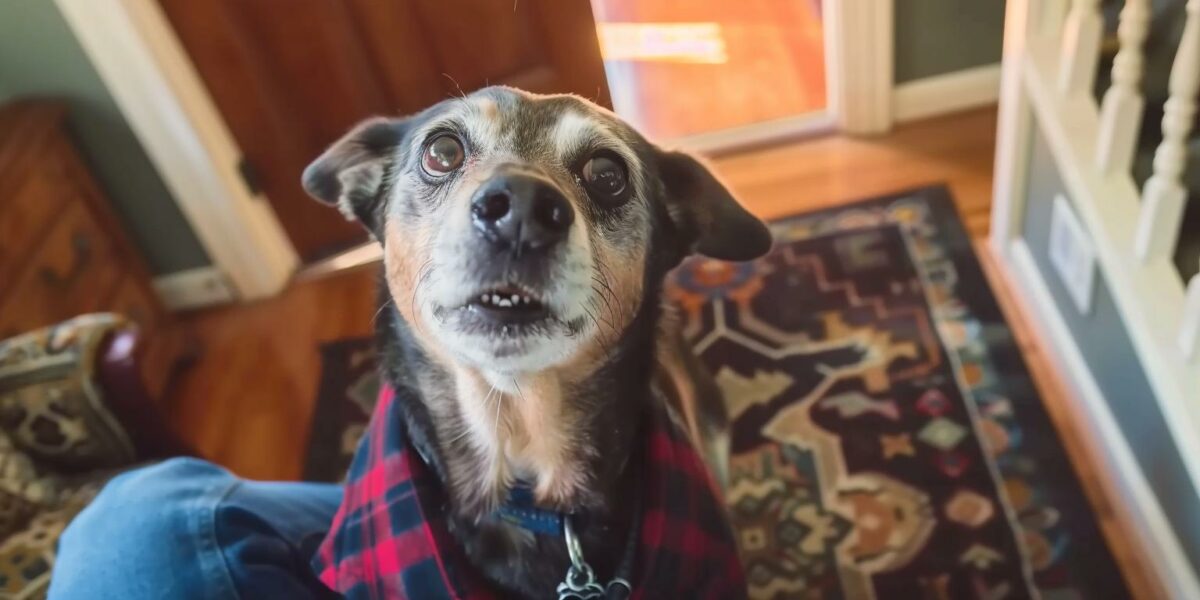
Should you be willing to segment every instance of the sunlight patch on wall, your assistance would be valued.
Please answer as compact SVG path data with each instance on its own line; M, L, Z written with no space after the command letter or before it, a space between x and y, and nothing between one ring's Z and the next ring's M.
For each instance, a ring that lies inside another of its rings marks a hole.
M611 22L597 24L602 56L607 61L627 60L634 61L652 61L709 64L722 64L728 61L725 41L720 24L712 22L680 23L630 23Z

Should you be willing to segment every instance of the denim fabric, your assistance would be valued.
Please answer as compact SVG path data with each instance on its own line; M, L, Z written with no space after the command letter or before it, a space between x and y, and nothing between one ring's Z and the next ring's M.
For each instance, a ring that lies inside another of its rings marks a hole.
M170 460L126 473L112 480L97 497L68 527L61 538L49 594L52 600L74 600L106 598L139 599L174 599L277 598L298 599L338 597L318 582L308 563L328 528L341 500L341 487L327 484L243 481L211 463L187 458Z

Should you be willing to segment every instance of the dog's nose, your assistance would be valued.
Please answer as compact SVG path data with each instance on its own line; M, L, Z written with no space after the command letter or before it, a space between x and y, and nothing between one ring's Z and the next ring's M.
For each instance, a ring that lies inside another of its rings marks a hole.
M520 253L524 251L546 249L565 239L575 216L570 203L560 191L547 180L530 174L514 173L496 176L479 190L472 202L473 221L476 227L485 238L501 247Z

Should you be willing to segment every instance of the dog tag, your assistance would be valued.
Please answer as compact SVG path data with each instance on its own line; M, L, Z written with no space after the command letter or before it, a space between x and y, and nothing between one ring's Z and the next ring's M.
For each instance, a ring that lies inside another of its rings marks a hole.
M574 530L570 516L563 518L563 533L571 563L566 574L564 581L557 586L556 590L559 600L626 600L631 595L632 587L628 581L619 576L615 577L607 586L600 585L596 580L594 570L584 559L580 542Z
M606 596L605 589L596 581L594 571L585 563L581 569L573 565L569 568L564 581L558 585L557 590L559 600L604 600Z

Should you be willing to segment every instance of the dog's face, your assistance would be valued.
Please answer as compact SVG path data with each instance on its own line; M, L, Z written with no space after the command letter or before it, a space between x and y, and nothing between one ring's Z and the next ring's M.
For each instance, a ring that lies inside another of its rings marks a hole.
M566 363L581 354L616 342L645 300L645 288L692 251L723 259L747 260L769 249L770 235L762 223L747 213L699 162L689 156L656 148L612 113L576 96L539 96L509 88L488 88L462 98L447 100L407 119L371 119L349 132L306 170L303 184L310 193L368 227L384 247L387 283L396 307L426 345L456 363L503 374L536 372Z

